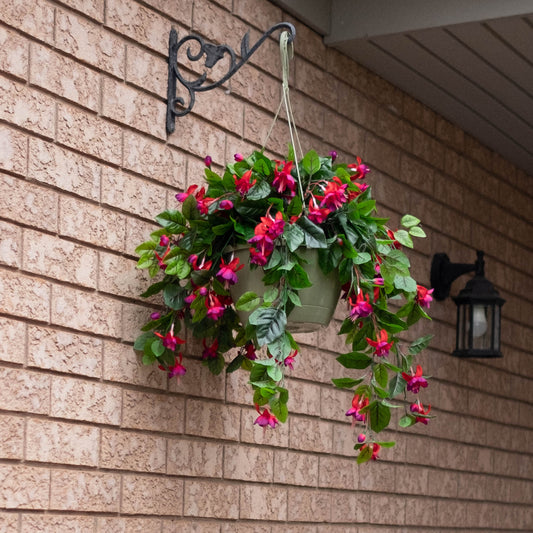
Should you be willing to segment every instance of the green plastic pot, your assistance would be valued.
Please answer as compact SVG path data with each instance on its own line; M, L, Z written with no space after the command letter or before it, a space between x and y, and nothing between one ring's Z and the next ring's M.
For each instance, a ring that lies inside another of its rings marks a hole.
M332 271L326 276L322 271L318 263L318 249L302 248L297 250L297 254L308 262L303 266L313 286L298 291L302 306L294 308L288 317L287 330L293 333L302 333L313 332L326 325L331 321L339 298L341 288L337 270ZM260 266L252 270L249 265L249 248L239 248L234 251L234 255L246 266L238 272L239 282L230 288L232 298L235 302L246 292L251 291L262 297L265 292L266 288L262 281L265 273ZM245 325L251 312L237 311L240 319Z

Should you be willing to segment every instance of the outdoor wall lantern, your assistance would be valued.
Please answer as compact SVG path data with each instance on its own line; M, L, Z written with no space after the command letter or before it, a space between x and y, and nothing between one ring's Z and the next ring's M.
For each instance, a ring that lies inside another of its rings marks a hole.
M227 45L216 45L205 41L199 36L193 34L185 36L178 41L178 35L176 30L172 28L169 35L168 78L166 128L169 135L175 131L175 118L188 114L194 105L196 92L204 92L220 86L235 74L272 33L279 30L289 31L289 42L294 41L296 33L294 26L287 22L281 22L273 26L263 34L259 40L250 49L249 40L249 33L245 34L241 41L240 60L237 61L235 52ZM205 67L211 69L227 54L229 58L229 65L226 74L218 80L207 84L207 71L200 75L197 79L189 80L184 77L178 62L178 55L180 48L188 43L186 55L190 61L200 61L205 54ZM183 98L176 95L177 81L186 89L188 96L188 102ZM190 46L192 40L198 48L196 54Z
M433 295L435 299L441 301L448 297L452 282L460 276L469 272L475 271L475 275L459 293L457 297L453 298L457 306L456 347L452 355L463 358L470 357L503 357L500 348L501 308L505 301L501 298L491 282L484 277L484 251L477 251L477 261L473 264L451 263L447 255L443 253L435 254L432 261L430 280L434 290Z

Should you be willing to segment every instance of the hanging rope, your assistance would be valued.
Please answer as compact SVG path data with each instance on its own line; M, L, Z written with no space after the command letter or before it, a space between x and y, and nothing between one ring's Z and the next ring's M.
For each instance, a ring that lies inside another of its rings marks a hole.
M294 150L296 162L296 171L300 195L303 203L304 199L304 195L299 168L297 161L303 159L303 152L296 127L289 95L289 62L294 56L294 48L293 43L290 39L290 32L283 32L280 37L280 51L282 71L282 95L281 100L263 145L262 150L263 151L269 139L282 107L284 106L286 114L291 142Z

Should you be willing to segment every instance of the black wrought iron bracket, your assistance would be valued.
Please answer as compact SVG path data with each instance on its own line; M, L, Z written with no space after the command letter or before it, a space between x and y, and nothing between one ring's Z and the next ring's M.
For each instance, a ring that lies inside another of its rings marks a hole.
M196 92L204 92L218 87L224 83L236 73L271 34L279 30L285 30L290 33L289 42L293 41L296 34L294 26L287 22L282 22L273 26L263 34L253 47L249 47L249 31L241 40L240 60L237 61L236 55L232 48L226 45L216 45L205 41L199 36L192 34L184 37L178 41L178 35L176 30L172 28L169 35L168 80L166 126L167 134L173 133L175 129L175 118L183 116L189 113L194 105ZM190 81L185 79L180 71L178 60L178 55L180 48L191 41L195 41L201 47L197 53L193 53L190 46L187 47L187 56L190 61L200 61L205 54L205 67L211 69L227 54L229 58L229 66L226 74L217 81L207 84L207 72L202 73L199 78ZM178 81L184 86L188 94L188 100L187 105L184 98L176 95Z

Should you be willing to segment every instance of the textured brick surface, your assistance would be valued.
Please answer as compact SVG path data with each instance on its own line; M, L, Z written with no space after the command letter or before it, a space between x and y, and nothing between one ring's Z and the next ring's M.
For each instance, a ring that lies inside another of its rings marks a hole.
M27 167L27 155L28 151L27 146L28 143L27 136L21 132L9 128L2 124L0 127L0 168L24 176L26 175Z
M237 440L239 437L239 431L240 409L236 407L226 407L223 411L217 409L217 403L201 401L202 400L187 400L187 411L189 415L186 421L186 433L193 435L206 436L232 440Z
M24 419L20 417L2 414L0 417L0 457L3 459L22 459L24 454Z
M28 74L29 54L29 45L27 40L15 32L5 28L0 28L0 70L21 78L26 79Z
M239 516L239 486L234 484L230 485L223 483L212 481L204 481L186 480L184 488L184 516L190 516L207 517L237 519Z
M2 3L2 19L6 24L11 25L25 33L45 42L52 43L54 38L54 9L52 5L45 0L15 0Z
M168 440L167 449L168 453L167 462L167 473L173 475L203 477L218 478L222 477L223 471L223 462L224 452L222 444L197 440L181 439L176 439L172 438Z
M274 487L254 485L242 485L240 491L240 518L259 520L271 520L282 521L286 519L287 515L287 491L278 487Z
M59 533L93 533L95 525L95 519L89 516L55 515L43 515L23 514L21 520L22 526L22 530L29 533L36 533L46 531L53 531Z
M50 473L48 469L44 468L39 468L22 465L2 465L0 467L0 504L3 509L44 509L48 508L50 487Z
M254 481L271 482L273 478L273 462L274 452L270 450L264 450L260 448L245 447L239 446L226 446L224 450L224 478L229 479L239 479L249 481Z
M150 476L123 475L121 513L128 514L171 515L181 515L181 505L177 502L181 502L183 491L183 481L172 477Z
M2 235L2 241L0 241L0 264L12 267L21 267L21 261L20 257L22 238L22 232L21 228L11 224L3 222L0 222L0 232Z

